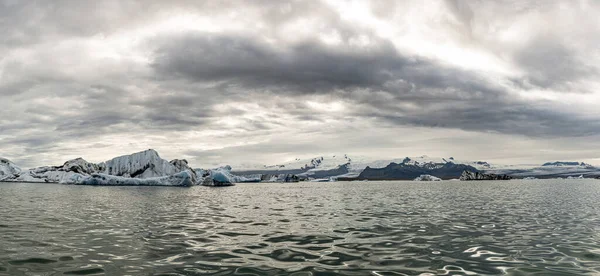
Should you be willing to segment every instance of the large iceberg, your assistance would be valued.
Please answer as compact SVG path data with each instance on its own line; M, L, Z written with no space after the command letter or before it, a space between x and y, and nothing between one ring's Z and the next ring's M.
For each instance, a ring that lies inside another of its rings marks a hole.
M231 165L218 168L205 170L201 169L192 169L186 159L176 159L169 161L162 159L155 150L150 149L141 152L121 156L98 164L88 162L82 158L78 158L67 161L62 166L45 166L26 170L22 170L6 159L0 159L0 181L37 182L90 185L143 185L184 186L200 185L213 186L230 186L242 182L261 182L261 174L243 176L233 175Z
M67 161L61 166L44 166L23 171L7 160L0 158L0 181L39 182L71 184L108 185L155 185L178 186L191 186L197 184L196 172L190 168L187 161L183 159L176 159L169 162L161 158L155 150L148 150L114 158L108 161L97 164L88 162L82 158L78 158Z
M124 155L99 164L99 172L108 175L128 177L133 178L148 178L172 175L182 171L173 164L161 158L156 151L152 149L147 150L129 155Z
M184 186L188 187L196 184L193 179L191 171L187 171L187 170L167 176L146 178L145 179L135 178L116 176L99 173L93 174L73 184L90 185L132 186Z

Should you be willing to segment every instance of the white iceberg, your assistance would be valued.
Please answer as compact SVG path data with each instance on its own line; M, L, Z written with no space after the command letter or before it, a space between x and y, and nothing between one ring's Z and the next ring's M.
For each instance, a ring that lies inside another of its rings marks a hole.
M73 184L77 183L87 176L79 173L62 171L47 169L49 170L43 170L50 167L42 167L39 168L28 170L24 172L20 175L13 181L24 182L39 182L54 183L69 184Z
M23 171L14 166L11 161L0 162L1 179L24 182L40 182L70 184L109 185L156 185L179 186L189 186L197 184L196 172L190 168L186 160L175 159L170 162L160 158L157 152L151 149L144 151L114 158L108 161L97 164L91 163L81 158L72 159L66 162L61 166L50 166L40 167ZM10 179L8 175L12 172Z
M105 162L98 164L99 168L99 173L116 176L120 176L134 178L150 178L172 175L182 171L173 164L161 158L155 150L150 149L129 155L117 157Z
M12 162L9 160L4 158L0 158L0 181L3 181L13 179L17 177L21 174L22 170Z
M425 174L426 175L421 175L418 177L413 180L415 181L439 181L443 180L439 178L431 175Z

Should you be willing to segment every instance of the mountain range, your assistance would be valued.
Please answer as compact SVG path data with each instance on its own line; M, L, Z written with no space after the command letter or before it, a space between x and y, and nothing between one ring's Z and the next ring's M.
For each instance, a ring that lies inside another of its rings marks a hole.
M176 159L169 161L162 159L154 149L121 156L99 163L91 163L82 158L69 160L58 166L45 166L24 170L8 159L0 158L0 181L35 182L100 185L150 185L191 186L196 185L219 186L242 182L294 182L304 180L320 181L339 180L395 180L458 179L465 176L480 176L484 174L497 175L507 175L513 178L536 178L599 177L600 169L584 162L563 161L555 161L537 165L522 166L514 165L494 165L484 161L472 161L458 160L453 157L443 158L423 156L373 161L363 157L351 157L345 154L294 160L283 164L257 166L253 165L234 168L227 166L209 169L192 168L185 159Z
M412 180L422 175L429 175L444 179L458 179L464 171L503 175L510 175L517 178L553 178L573 176L596 177L600 176L600 168L583 162L563 161L555 161L537 165L497 165L484 161L474 161L462 160L451 157L430 157L425 155L416 157L407 157L395 159L379 160L372 161L363 157L350 157L344 153L340 155L322 156L309 159L296 159L285 164L257 166L248 166L233 169L233 173L240 175L251 174L263 174L292 173L311 179L329 178L339 180Z

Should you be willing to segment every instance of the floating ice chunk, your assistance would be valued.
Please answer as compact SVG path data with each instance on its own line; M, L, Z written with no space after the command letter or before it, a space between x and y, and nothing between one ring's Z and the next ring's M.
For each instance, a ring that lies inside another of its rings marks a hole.
M443 180L439 178L431 175L425 174L426 175L421 175L418 177L413 180L415 181L439 181Z

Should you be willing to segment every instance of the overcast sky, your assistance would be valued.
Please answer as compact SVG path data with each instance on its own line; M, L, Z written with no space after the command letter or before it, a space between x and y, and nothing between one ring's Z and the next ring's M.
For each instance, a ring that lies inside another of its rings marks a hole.
M344 153L382 159L421 155L442 156L502 163L538 163L557 160L574 160L600 164L600 1L194 1L78 1L46 1L0 0L0 155L24 167L57 164L78 156L94 163L152 147L166 159L187 158L194 167L249 163L272 164L292 159Z

